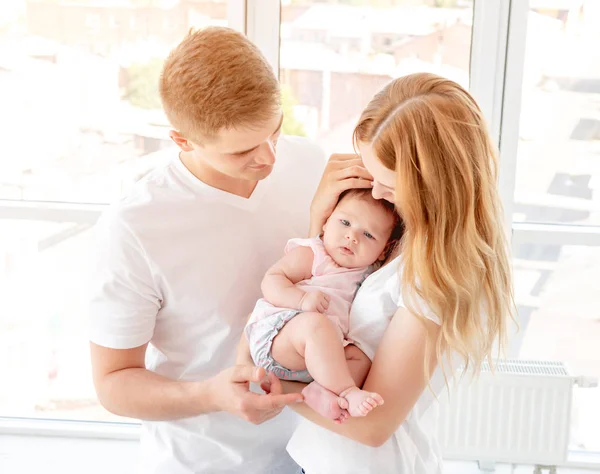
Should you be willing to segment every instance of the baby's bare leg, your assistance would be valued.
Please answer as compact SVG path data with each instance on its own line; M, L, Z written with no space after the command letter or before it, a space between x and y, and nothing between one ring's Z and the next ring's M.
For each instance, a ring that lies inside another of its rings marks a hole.
M371 366L371 360L356 346L352 344L344 348L347 363L352 377L357 387L362 388ZM325 406L339 406L348 407L347 403L341 404L338 395L328 390L315 381L306 387L303 391L305 398L311 406L318 404ZM337 416L333 419L339 423L343 423L349 416L348 412L344 410L339 417Z
M332 322L324 315L319 313L305 312L297 315L286 324L275 338L272 347L272 356L278 363L291 370L299 370L307 368L312 377L331 391L339 393L355 385L348 368L342 342Z
M286 323L280 330L273 341L271 349L271 354L274 360L284 367L290 370L295 371L305 370L307 368L303 352L300 352L294 342L295 341L294 332L299 330L303 325L298 323L304 312L296 316Z
M296 316L283 327L273 341L271 352L273 359L283 366L290 370L306 370L304 355L306 346L305 341L305 335L313 322L311 319L320 320L328 318L319 313L303 313ZM307 405L323 416L341 423L350 416L347 411L348 402L330 391L313 382L306 387L303 392ZM315 386L319 388L314 390Z
M312 377L325 388L345 398L349 402L348 411L353 416L364 416L373 408L384 402L378 394L362 391L355 384L348 366L344 349L338 333L332 322L325 315L318 313L301 313L288 322L282 329L273 342L272 351L273 358L280 364L291 370L301 370L307 368ZM304 358L305 364L301 364L299 356ZM307 396L307 403L311 404ZM356 352L354 356L359 357Z
M350 344L345 347L344 350L347 363L352 377L357 387L362 388L362 387L371 367L371 362L364 352L354 345Z

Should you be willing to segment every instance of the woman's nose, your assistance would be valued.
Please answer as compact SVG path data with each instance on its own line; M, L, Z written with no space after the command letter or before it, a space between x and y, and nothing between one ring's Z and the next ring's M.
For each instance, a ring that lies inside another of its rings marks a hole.
M373 198L377 200L382 199L384 194L382 188L381 190L381 186L376 182L375 182L372 189L372 194Z

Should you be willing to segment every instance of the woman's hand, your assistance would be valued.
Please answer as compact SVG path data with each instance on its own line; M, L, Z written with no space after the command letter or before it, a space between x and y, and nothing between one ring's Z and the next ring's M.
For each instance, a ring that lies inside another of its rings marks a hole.
M309 237L314 237L320 234L325 223L333 211L338 201L340 194L348 189L357 188L372 188L372 177L364 167L360 158L354 154L334 154L330 157L312 202L310 211L311 215L311 222L310 226Z

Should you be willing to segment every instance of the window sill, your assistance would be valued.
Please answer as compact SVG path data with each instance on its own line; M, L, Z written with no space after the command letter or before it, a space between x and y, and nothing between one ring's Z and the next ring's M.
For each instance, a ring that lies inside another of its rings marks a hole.
M141 427L140 423L126 423L65 420L16 418L0 417L0 435L67 437L65 438L85 438L119 440L139 440Z

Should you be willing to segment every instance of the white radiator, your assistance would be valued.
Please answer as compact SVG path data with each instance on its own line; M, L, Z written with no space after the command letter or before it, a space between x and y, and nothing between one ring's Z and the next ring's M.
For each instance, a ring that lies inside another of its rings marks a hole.
M594 386L593 380L573 376L562 362L514 360L504 360L497 363L493 375L486 363L477 379L457 376L450 384L450 391L439 398L441 403L438 436L444 458L478 461L482 464L501 462L514 464L555 465L565 462L567 455L570 433L572 398L573 385Z

